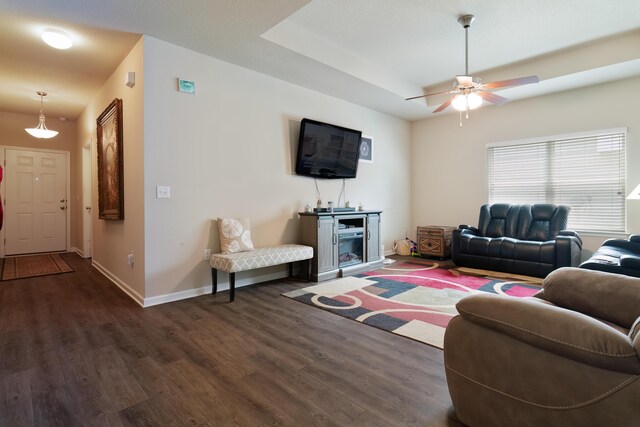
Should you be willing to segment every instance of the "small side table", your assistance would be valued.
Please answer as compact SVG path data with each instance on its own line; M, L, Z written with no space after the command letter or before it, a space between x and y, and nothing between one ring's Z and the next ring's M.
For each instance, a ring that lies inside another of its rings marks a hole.
M451 257L451 243L452 231L457 227L445 226L417 226L417 235L418 251L421 255L426 256L437 257L443 259Z

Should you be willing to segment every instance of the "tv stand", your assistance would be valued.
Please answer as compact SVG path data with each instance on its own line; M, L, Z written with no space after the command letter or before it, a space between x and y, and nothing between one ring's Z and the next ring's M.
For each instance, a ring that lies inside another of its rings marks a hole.
M332 212L325 212L299 213L302 227L302 244L314 247L314 257L311 264L311 281L321 281L356 274L382 266L382 255L380 251L380 219L381 211L337 211Z

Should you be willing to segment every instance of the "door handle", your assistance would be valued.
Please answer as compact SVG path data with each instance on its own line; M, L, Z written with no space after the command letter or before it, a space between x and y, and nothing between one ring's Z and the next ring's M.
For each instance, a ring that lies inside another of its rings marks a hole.
M66 200L67 199L60 199L60 203L64 203Z
M65 210L66 208L66 206L60 206L61 211L62 210Z
M84 208L88 211L91 211L91 206L87 206Z

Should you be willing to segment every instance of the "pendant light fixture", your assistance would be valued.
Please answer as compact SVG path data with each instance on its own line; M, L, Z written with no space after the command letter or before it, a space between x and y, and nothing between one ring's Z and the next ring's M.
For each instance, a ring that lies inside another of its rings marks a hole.
M47 95L47 93L43 91L39 91L35 92L41 97L41 107L39 117L39 122L37 127L33 128L25 128L25 131L34 137L46 139L51 138L56 136L60 132L47 129L45 122L45 116L43 110L43 97Z
M41 37L44 42L50 46L57 49L64 50L69 49L73 44L71 39L69 35L61 30L54 29L50 29L42 33Z

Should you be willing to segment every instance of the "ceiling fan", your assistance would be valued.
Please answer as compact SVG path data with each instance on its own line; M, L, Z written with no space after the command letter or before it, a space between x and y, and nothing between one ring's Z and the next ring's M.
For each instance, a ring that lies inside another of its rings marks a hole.
M469 110L479 107L484 100L498 105L506 103L509 99L492 93L491 90L540 82L538 76L530 76L517 78L489 83L482 83L480 79L469 76L468 67L468 29L475 18L474 15L468 15L460 16L458 20L465 30L465 75L457 75L453 90L432 93L406 98L406 100L410 100L444 94L451 94L451 97L432 112L437 113L443 111L451 104L455 110L466 111L468 117Z

